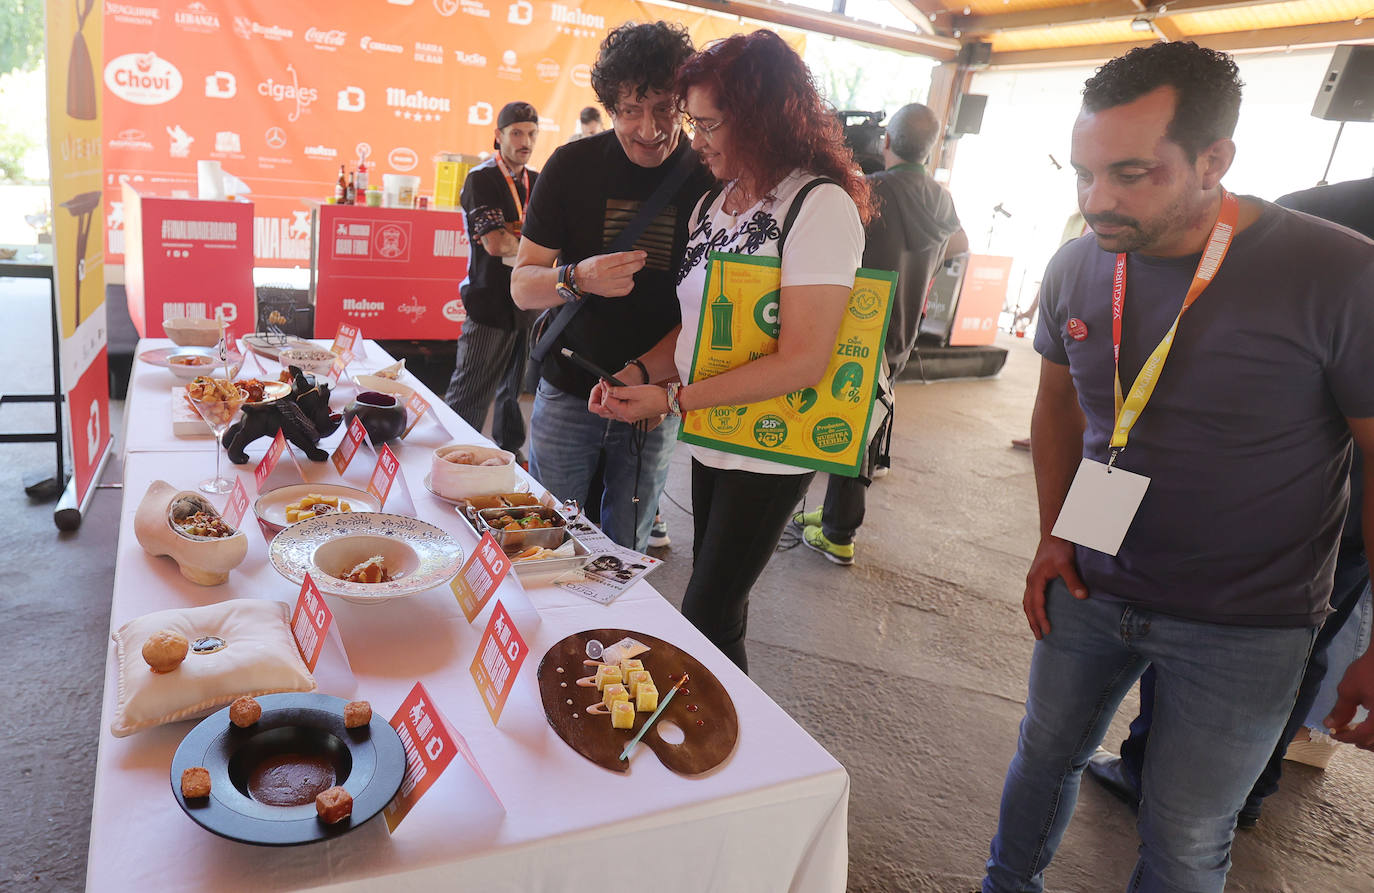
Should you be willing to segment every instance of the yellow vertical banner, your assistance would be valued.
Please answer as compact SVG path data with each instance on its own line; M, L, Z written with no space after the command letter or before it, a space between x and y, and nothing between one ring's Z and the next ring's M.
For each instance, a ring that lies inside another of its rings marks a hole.
M103 46L103 4L98 0L48 0L47 6L46 50L49 148L55 283L61 336L60 357L78 501L83 501L109 443L107 333L104 300L103 240L104 218L101 194L103 174L100 72Z

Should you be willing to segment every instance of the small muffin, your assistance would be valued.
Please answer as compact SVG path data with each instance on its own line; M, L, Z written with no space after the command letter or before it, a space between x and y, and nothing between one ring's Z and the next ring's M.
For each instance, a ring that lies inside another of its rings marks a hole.
M357 728L367 726L372 720L372 709L368 701L361 700L348 702L345 706L344 711L345 727L350 728Z
M327 824L336 824L351 815L353 800L350 794L341 786L335 786L324 791L317 795L316 800L317 813L320 820Z
M246 728L258 722L262 714L262 709L259 703L252 697L244 696L236 699L230 706L230 720L236 727Z
M142 646L142 656L154 673L167 673L177 669L188 653L189 643L185 636L171 630L160 630L149 637Z
M189 799L203 798L208 796L211 790L211 780L207 767L192 767L184 770L181 779L181 791L184 798Z

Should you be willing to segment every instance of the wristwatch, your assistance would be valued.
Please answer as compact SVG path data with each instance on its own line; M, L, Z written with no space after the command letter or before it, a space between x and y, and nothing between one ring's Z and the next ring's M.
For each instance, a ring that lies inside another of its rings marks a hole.
M681 382L670 382L665 388L669 414L680 417L682 416L682 409L678 397L680 391L682 387Z
M556 284L556 290L559 297L566 303L571 303L583 298L583 293L577 288L575 276L575 264L569 263L559 269L558 280Z

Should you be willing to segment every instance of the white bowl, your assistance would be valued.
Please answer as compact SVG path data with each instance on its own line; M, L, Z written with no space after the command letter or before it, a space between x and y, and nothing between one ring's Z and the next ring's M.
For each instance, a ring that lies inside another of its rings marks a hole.
M400 382L379 376L367 374L358 374L353 376L353 381L358 387L360 391L374 391L397 396L399 402L403 404L407 402L414 393L414 389Z
M283 367L296 366L304 372L322 376L328 374L337 356L331 351L321 348L291 348L281 351L278 357L279 361Z
M434 450L429 485L437 496L449 499L461 499L469 496L496 493L513 492L516 486L515 458L512 453L483 445L449 444ZM459 464L448 461L445 457L458 450L466 450L472 452L478 464ZM503 459L503 465L485 466L479 463L491 458Z
M224 366L220 362L214 351L208 348L186 348L169 352L167 359L167 367L176 378L189 382L197 376L224 377ZM228 365L230 378L236 375L241 365L241 359L230 359ZM187 359L193 359L192 363L180 362ZM209 359L208 363L203 361Z
M221 327L220 321L202 318L171 318L163 321L164 334L178 346L212 347L219 342Z

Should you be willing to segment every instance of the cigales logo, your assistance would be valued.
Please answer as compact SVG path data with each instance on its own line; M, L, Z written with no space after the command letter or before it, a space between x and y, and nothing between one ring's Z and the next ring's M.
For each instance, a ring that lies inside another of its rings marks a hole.
M405 49L402 45L389 43L375 40L369 36L363 36L360 40L360 47L364 52L373 53L379 52L383 53L400 54L404 53Z
M396 147L388 155L388 165L397 172L404 173L415 169L419 162L418 155L413 149L406 147Z
M305 35L305 41L311 44L317 49L329 51L334 51L344 46L347 36L346 32L338 29L322 30L310 26Z
M412 295L408 303L403 303L397 306L398 311L410 318L412 323L417 321L424 315L428 308L424 305L420 303L416 297Z
M258 94L278 102L293 104L294 108L288 116L288 122L295 122L318 98L318 89L300 86L294 65L287 64L287 73L290 83L269 78L259 83L257 89Z
M142 105L156 105L168 102L182 92L183 80L180 71L168 61L159 57L153 51L145 54L126 54L111 60L105 68L104 79L106 86L115 96L132 103Z

